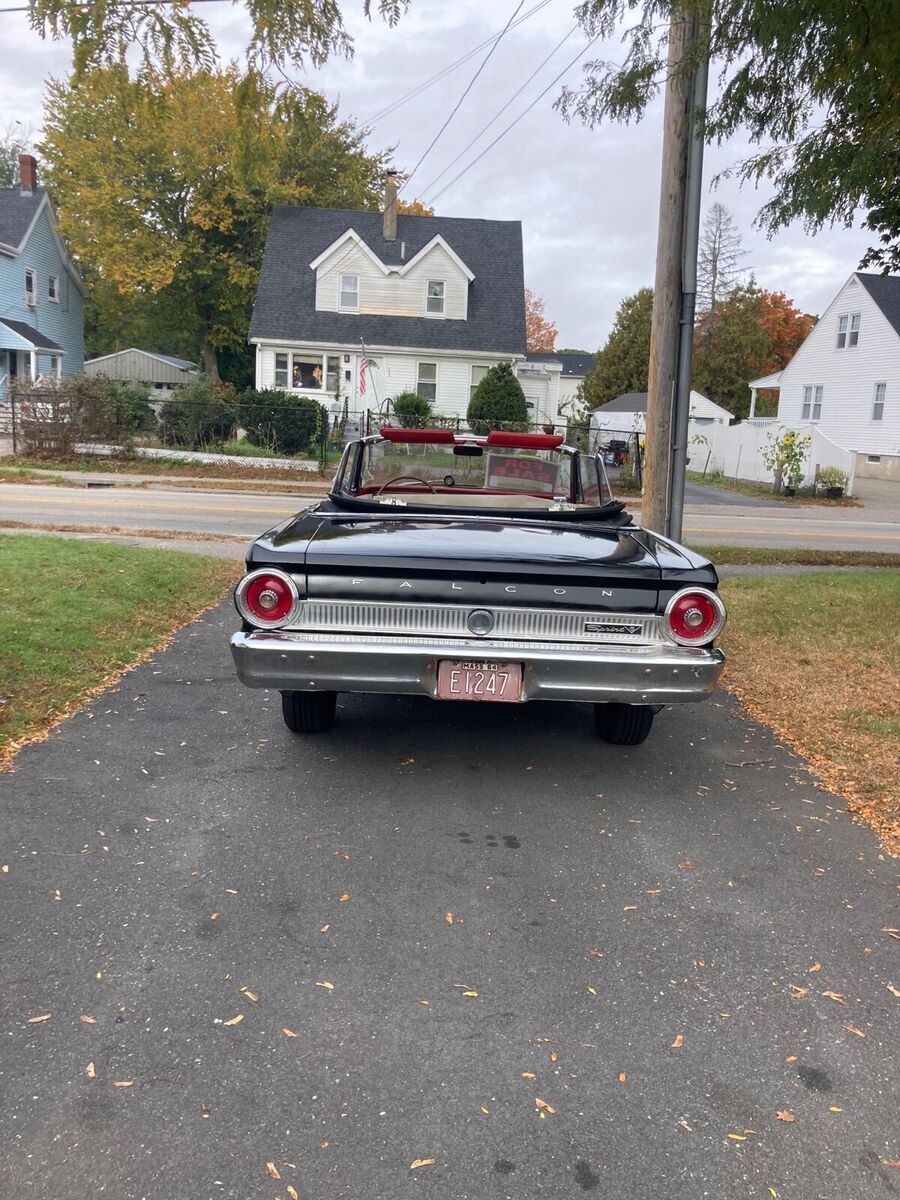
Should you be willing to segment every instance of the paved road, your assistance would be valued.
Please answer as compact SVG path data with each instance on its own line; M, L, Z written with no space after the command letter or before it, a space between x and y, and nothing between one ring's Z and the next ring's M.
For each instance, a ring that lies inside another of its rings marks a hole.
M0 1195L165 1200L300 1196L305 1200L559 1200L589 1193L625 1200L778 1196L784 1200L885 1200L898 1194L900 1147L898 1077L900 944L882 930L896 926L896 867L763 729L744 721L727 698L664 716L643 750L612 749L593 739L589 711L553 704L482 710L406 698L346 700L334 734L302 741L285 733L273 699L234 683L224 641L234 619L226 602L40 745L26 749L0 787L3 906Z
M686 482L685 487L685 504L689 506L721 506L741 508L773 508L772 501L757 497L747 496L737 492Z
M210 491L117 488L92 489L34 485L0 484L0 526L5 520L157 529L235 535L251 539L313 500L307 497ZM900 521L873 517L861 509L807 509L785 512L784 508L732 508L705 506L687 511L683 535L688 542L832 549L861 549L890 552L900 551Z

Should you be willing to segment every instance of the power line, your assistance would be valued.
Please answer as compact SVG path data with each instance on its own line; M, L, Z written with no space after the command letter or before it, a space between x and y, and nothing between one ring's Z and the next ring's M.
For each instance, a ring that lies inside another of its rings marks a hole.
M488 38L399 98L377 112L366 124L370 128L439 81L497 40L505 33L519 26L549 4L552 0L541 0L533 8L527 11L509 25L507 29L502 30Z
M496 145L559 81L578 61L599 38L599 34L593 37L563 69L507 127L445 186L432 197L432 203L452 187ZM473 138L470 146L475 142Z
M407 185L438 141L450 123L494 53L511 24L523 6L525 0L519 0L518 4L500 35L494 42L490 49L435 136L410 173L406 178L400 190Z
M482 128L468 144L421 192L423 199L437 183L467 152L487 131L511 105L576 31L580 27L576 23L517 90L512 94L506 102Z

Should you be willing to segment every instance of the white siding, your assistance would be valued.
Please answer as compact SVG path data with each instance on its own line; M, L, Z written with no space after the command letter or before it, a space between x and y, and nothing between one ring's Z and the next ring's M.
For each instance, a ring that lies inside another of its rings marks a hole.
M369 255L357 245L349 246L345 243L337 248L317 269L316 286L316 310L321 311L338 311L340 275L353 274L359 276L359 313L373 315L426 316L426 288L428 279L441 280L445 283L444 319L464 320L467 316L468 278L440 245L435 246L403 276L395 272L385 275Z
M900 339L862 284L852 276L782 373L778 413L778 421L793 428L802 425L803 386L823 386L822 415L817 427L839 446L866 453L900 454ZM859 340L857 347L837 349L838 320L840 315L861 313ZM875 382L887 383L884 414L882 421L872 420Z

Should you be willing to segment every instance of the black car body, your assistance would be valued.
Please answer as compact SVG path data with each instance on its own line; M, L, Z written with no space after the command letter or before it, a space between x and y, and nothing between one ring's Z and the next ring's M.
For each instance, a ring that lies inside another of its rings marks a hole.
M244 625L231 641L238 676L247 686L279 689L287 726L298 732L314 732L331 726L338 692L415 693L438 699L521 702L536 698L595 703L598 731L610 742L642 742L663 705L702 700L713 690L725 659L713 642L725 619L713 565L701 556L638 526L610 493L602 462L547 435L496 433L482 436L444 431L383 429L381 434L348 444L329 497L261 536L251 548L235 600Z

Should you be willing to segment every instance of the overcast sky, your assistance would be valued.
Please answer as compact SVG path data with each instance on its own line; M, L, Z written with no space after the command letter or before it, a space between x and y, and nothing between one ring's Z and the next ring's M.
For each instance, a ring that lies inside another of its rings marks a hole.
M440 215L522 220L526 283L545 298L547 315L559 328L558 345L596 350L605 341L621 299L653 281L658 211L661 99L637 126L607 124L593 131L565 122L553 108L562 80L487 154L435 202ZM340 101L341 115L371 126L370 148L396 147L395 164L407 172L417 163L484 58L485 50L382 120L373 121L377 113L502 28L515 9L515 0L415 0L398 27L389 30L376 16L370 24L362 17L362 0L344 0L345 23L357 42L353 61L333 60L320 70L310 69L302 81ZM446 130L407 186L403 197L430 200L549 84L586 43L577 29L479 142L433 187L432 182L506 102L575 24L571 0L552 1L505 36ZM769 193L725 181L712 193L707 181L745 156L748 145L736 142L706 149L704 205L718 199L732 212L749 254L746 260L761 287L786 292L803 311L820 314L858 262L869 242L862 230L833 229L811 238L795 226L769 241L752 229L752 220ZM26 14L0 14L0 126L16 120L39 130L46 77L66 77L71 52L65 43L44 42L30 30ZM246 20L241 10L224 3L203 5L224 58L240 57L246 38ZM622 58L620 44L593 47L587 57ZM579 82L578 65L563 77L570 85ZM522 14L534 7L535 0L526 0ZM0 0L2 6L23 0Z

